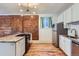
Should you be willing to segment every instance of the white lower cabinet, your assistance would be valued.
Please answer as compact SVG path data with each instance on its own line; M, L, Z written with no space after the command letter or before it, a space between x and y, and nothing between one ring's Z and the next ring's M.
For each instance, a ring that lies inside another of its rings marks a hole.
M59 37L59 46L64 52L64 37L60 36Z
M16 42L16 56L22 56L24 54L25 50L25 39L21 39L20 41Z
M72 41L68 38L61 35L59 37L59 47L63 50L66 55L71 56L71 47Z
M65 37L64 42L65 42L64 45L65 48L64 51L68 56L71 56L71 45L72 43L70 39Z
M4 42L0 42L0 56L15 56L15 43L10 43Z
M25 39L23 38L18 41L16 42L0 42L0 56L22 56L24 54L25 50Z

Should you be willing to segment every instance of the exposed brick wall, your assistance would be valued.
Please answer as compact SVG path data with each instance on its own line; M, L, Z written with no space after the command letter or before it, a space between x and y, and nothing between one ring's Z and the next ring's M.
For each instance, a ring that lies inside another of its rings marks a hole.
M12 18L11 16L0 16L0 27L3 26L7 26L6 27L10 26L11 22L10 22ZM6 24L7 24L8 25L6 25Z
M10 16L6 15L8 16L0 16L0 32L1 33L0 35L1 37L1 34L5 34L4 33L4 30L3 32L1 31L5 29L2 29L1 27L5 27L7 31L8 27L11 27L12 32L16 33L17 32L24 32L22 31L27 32L33 33L32 34L32 36L33 40L37 40L38 38L38 32L39 34L38 29L39 31L38 26L38 22L39 16L37 15L29 16L31 15L23 16L23 17L18 15L14 15Z
M24 28L24 32L31 32L32 34L33 40L38 40L38 33L39 35L38 30L39 30L38 27L39 16L37 15L33 15L35 16L24 16L24 22L23 20Z
M13 18L11 21L11 26L14 32L22 32L22 20L23 20L21 16L16 16L18 15L14 16L16 15L12 16Z
M10 34L11 33L10 28L11 30L11 21L12 17L10 16L0 16L0 36L4 36L6 34Z

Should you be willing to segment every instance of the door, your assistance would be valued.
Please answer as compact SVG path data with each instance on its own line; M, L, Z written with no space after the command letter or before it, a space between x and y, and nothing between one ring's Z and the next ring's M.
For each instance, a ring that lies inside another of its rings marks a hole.
M38 40L40 38L38 37L39 35L38 36L39 32L38 33L39 28L38 26L39 16L38 15L34 15L30 16L32 15L26 15L28 16L24 16L23 23L23 30L24 32L28 32L32 33L32 39L34 40Z
M41 43L52 43L52 29L51 24L52 26L51 21L52 23L52 17L50 16L46 17L48 16L41 16L39 20L39 38Z

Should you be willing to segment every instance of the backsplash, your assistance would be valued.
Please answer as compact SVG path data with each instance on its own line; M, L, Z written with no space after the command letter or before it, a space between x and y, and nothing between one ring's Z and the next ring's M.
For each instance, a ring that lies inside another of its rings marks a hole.
M77 36L79 37L79 25L74 25L70 24L68 28L69 29L75 29L76 31Z

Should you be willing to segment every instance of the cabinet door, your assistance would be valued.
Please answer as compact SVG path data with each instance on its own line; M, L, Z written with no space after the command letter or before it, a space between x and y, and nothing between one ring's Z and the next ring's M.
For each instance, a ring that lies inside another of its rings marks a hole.
M68 38L61 36L59 38L59 45L61 49L66 53L64 54L71 55L71 40Z
M63 36L59 36L59 46L64 52L64 37Z
M65 23L67 23L71 22L71 8L67 9L65 12L65 17L64 15L65 19Z
M64 14L63 13L59 15L58 18L58 23L63 22L64 22Z
M68 23L72 22L71 15L71 7L67 9L64 13L64 28L68 28L67 22Z
M25 39L23 37L21 40L16 43L16 55L18 56L22 56L24 54L25 50Z
M0 43L0 56L15 56L15 43Z
M77 3L73 5L72 8L72 17L73 23L75 21L79 21L79 3L78 5Z
M25 39L24 37L21 41L21 54L23 55L25 52Z
M21 41L18 41L16 44L16 56L21 56L21 47L22 49L21 45Z
M69 56L71 56L71 40L69 38L65 38L64 45L64 52Z

